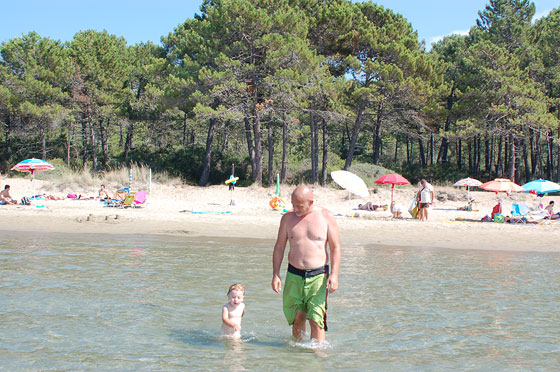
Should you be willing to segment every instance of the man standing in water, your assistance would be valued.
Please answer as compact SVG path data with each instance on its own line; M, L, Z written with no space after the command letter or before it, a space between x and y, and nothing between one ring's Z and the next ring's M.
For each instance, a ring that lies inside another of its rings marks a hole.
M283 303L284 313L288 322L292 327L292 335L297 339L301 340L306 328L306 318L310 321L311 339L320 342L325 341L327 301L327 294L336 291L338 287L338 278L341 255L338 227L334 217L328 210L314 205L313 194L312 190L306 185L300 185L293 191L291 199L294 211L286 213L282 218L280 223L277 240L273 252L273 266L272 289L277 293L281 292L282 284L280 274L280 268L282 263L287 242L289 241L288 266L283 294ZM330 250L330 257L331 271L329 275L327 244Z

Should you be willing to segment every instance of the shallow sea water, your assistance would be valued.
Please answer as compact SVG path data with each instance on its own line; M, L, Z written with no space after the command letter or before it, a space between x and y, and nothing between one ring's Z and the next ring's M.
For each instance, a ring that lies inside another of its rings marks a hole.
M328 346L319 351L293 343L282 313L281 297L270 290L272 241L264 240L145 236L85 235L72 234L25 235L2 232L0 239L0 371L290 371L295 370L322 371L558 371L560 367L560 254L436 250L355 245L344 246L339 291L329 297L329 319ZM217 339L228 286L239 281L246 285L246 306L241 343Z

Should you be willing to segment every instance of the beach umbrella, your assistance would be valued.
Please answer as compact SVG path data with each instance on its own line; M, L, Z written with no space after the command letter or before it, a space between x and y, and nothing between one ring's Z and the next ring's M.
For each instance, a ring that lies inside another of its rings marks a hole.
M394 189L395 185L406 185L411 183L407 180L407 179L400 175L395 173L391 174L388 174L381 177L374 182L377 184L390 184L392 185L391 192L391 205L393 201L393 197Z
M498 178L487 182L479 186L481 188L488 191L501 192L511 193L512 192L524 192L525 190L524 188L508 179Z
M361 197L365 198L369 196L368 188L364 181L360 177L349 171L340 170L331 172L331 176L334 181L343 188L347 190L349 193L353 193Z
M524 188L508 179L499 178L486 182L478 187L488 191L493 191L497 193L504 192L508 194L512 192L524 192L525 190ZM502 201L500 197L499 201L500 207L500 214L502 211Z
M525 192L533 192L539 195L543 195L547 193L556 192L560 191L560 184L555 183L547 180L542 179L538 179L527 183L521 186Z
M469 189L471 187L477 187L483 184L482 183L482 182L478 180L468 177L469 178L464 178L456 182L453 186L458 187L467 187L467 201L470 200Z
M31 158L33 159L27 159L20 162L13 166L10 170L14 170L22 172L30 172L31 176L33 191L32 199L35 197L34 174L37 171L41 171L52 170L56 168L51 164L46 161L39 159Z

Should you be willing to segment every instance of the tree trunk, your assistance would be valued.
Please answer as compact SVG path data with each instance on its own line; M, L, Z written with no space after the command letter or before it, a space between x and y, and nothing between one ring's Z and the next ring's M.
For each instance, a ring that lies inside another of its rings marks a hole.
M274 142L275 132L274 128L272 124L270 124L268 128L268 178L267 176L268 185L270 186L274 184L274 171L273 167L274 153Z
M126 136L124 154L124 159L125 163L128 163L129 157L129 153L132 148L133 144L134 126L134 121L129 119L128 122L128 126Z
M535 175L537 166L538 165L537 154L537 150L538 146L539 145L535 146L535 133L533 129L529 127L529 141L530 149L529 147L530 154L529 154L531 162L530 174L529 177L531 178ZM524 151L526 150L525 148Z
M84 169L87 164L88 155L87 130L87 121L85 116L83 116L81 121L82 141L82 161Z
M557 166L557 174L556 181L559 182L560 182L560 142L557 146L558 151ZM559 125L558 132L560 138L560 127ZM560 110L560 105L558 105L556 110ZM560 121L560 111L558 114L558 118ZM549 178L552 179L552 178L553 177Z
M398 138L399 140L398 136L395 136L395 145L394 158L394 162L396 165L398 158L398 147L399 149L398 145L399 144L398 142Z
M353 158L356 146L357 140L358 135L362 121L363 114L366 104L365 100L362 99L358 108L357 114L353 129L349 147L344 168L344 170L348 170L350 168Z
M72 120L68 120L67 125L67 144L66 159L66 163L67 167L70 167L70 156L72 143L71 138L72 140Z
M494 136L492 136L490 142L489 164L489 166L487 170L487 174L490 175L492 174L493 170L493 163L495 150L494 147L495 139L494 141Z
M198 183L199 186L206 186L208 182L211 166L211 158L212 146L214 134L215 129L216 119L213 118L209 120L209 124L206 143L205 157L203 167L202 173Z
M456 153L457 151L457 165L458 169L462 169L462 140L460 139L458 139L456 144L457 148Z
M41 158L42 160L46 160L46 140L45 129L42 127L41 126L39 130L40 134L41 150Z
M380 158L381 136L381 127L383 114L384 102L385 101L381 100L378 107L376 119L374 136L373 147L373 164L378 164Z
M536 141L535 145L536 145L537 152L538 170L537 170L539 178L543 178L544 176L544 170L543 159L541 149L540 132L537 132Z
M110 123L110 119L107 119L107 125L104 125L104 120L100 120L99 127L101 140L102 154L102 164L104 168L107 168L108 161L109 157L108 150L108 130Z
M419 134L418 138L419 150L419 158L421 165L422 169L426 167L426 159L423 142L422 138Z
M318 182L318 127L315 116L311 111L310 116L311 152L311 164L312 182L315 186Z
M283 118L282 135L282 154L281 169L280 180L283 184L286 180L287 157L287 146L288 138L287 133L288 131L286 119L286 118L285 114Z
M446 109L447 107L448 112L445 123L444 128L445 133L449 132L452 118L451 117L451 112L455 99L456 82L453 82L450 93L447 98ZM449 143L448 138L444 136L442 139L442 142L438 156L438 163L440 162L440 158L442 163L448 162L448 151Z
M326 119L322 118L322 158L321 181L321 186L326 186L328 174L327 175L328 159L328 139L327 124Z
M490 174L491 163L490 150L490 135L486 133L484 142L485 148L485 164L484 171L488 174Z
M260 122L260 118L258 112L255 112L255 117L253 121L254 150L255 157L254 159L255 167L253 170L253 174L252 178L255 183L260 186L262 185L262 166L263 162L262 145L262 132Z
M429 151L430 159L430 165L433 165L434 163L434 136L432 132L430 135L430 153Z
M526 141L525 137L522 140L522 153L525 169L525 182L529 182L531 175L531 166L529 162L529 158L527 150Z
M553 133L551 129L550 129L547 134L547 179L552 180L553 166Z
M229 135L229 129L231 124L231 120L227 120L224 125L222 143L221 147L221 151L222 153L226 153L228 149Z
M503 169L504 169L502 165L502 151L503 137L499 135L498 147L498 151L496 159L496 171L495 178L501 177L502 175Z
M183 129L182 142L182 146L185 146L186 142L187 130L187 116L186 112L184 112L183 123Z
M409 139L409 135L407 133L406 138L406 150L407 160L407 164L410 165L411 158L410 143Z
M514 140L513 134L509 134L510 152L510 158L509 175L509 179L514 182L516 182L515 174L516 168L515 164L516 156L516 148Z
M97 140L95 134L93 122L91 114L88 113L89 134L90 136L91 153L92 163L92 168L96 171L98 167L97 160Z
M250 162L252 174L253 180L254 178L254 170L256 169L255 158L254 147L252 135L252 131L249 117L246 116L244 119L245 130L246 138L248 149L249 160Z
M471 143L469 140L467 143L468 160L468 164L469 172L472 173L474 168L473 165L473 160Z

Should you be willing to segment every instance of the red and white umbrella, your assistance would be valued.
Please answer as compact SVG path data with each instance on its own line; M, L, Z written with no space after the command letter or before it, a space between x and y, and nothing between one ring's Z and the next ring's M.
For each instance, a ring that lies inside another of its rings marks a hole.
M34 174L37 171L53 170L55 167L47 161L39 159L31 158L33 159L27 159L20 162L13 166L10 170L14 170L22 172L31 172L31 179L33 183L33 193L32 198L35 197Z
M381 177L374 182L377 184L390 184L392 185L391 192L391 205L393 201L394 186L397 185L406 185L411 183L404 177L398 174L394 173L392 174L388 174Z

